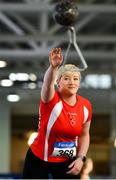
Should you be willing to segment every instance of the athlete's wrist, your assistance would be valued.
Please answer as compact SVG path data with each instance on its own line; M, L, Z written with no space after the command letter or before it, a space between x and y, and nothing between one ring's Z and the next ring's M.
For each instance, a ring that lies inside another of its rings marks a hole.
M84 163L86 160L86 156L80 155L79 156L78 154L77 159L81 159Z
M58 69L60 65L54 65L50 64L50 68L54 70L58 70Z

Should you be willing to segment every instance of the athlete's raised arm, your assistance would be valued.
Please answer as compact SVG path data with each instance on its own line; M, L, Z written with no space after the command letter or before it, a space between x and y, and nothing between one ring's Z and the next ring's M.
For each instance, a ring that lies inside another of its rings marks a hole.
M50 65L46 72L45 71L44 79L41 91L41 97L42 101L47 102L49 102L51 100L54 95L55 91L55 87L54 86L56 78L58 67L62 64L63 58L62 54L61 53L61 48L54 48L50 51L49 58Z

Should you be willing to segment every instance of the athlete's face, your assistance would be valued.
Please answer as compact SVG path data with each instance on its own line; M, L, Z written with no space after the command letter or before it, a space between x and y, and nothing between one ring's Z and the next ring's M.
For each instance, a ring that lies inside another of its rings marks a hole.
M66 73L62 75L60 79L57 81L58 87L60 93L64 93L72 95L76 93L77 93L77 91L80 85L80 73L76 72L66 72Z

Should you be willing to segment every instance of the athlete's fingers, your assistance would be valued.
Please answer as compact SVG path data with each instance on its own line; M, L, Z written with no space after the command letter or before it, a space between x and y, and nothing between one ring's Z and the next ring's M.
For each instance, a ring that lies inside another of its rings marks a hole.
M72 168L68 171L67 170L67 174L73 173L72 172L74 166L74 162L72 162L68 167L68 168Z
M67 171L67 175L68 174L76 175L79 174L80 171L76 168L72 168L71 170Z
M74 166L74 162L72 162L68 167L68 168L72 168Z
M61 54L61 48L54 48L51 50L51 54Z
M58 53L62 54L61 53L61 48L58 48Z

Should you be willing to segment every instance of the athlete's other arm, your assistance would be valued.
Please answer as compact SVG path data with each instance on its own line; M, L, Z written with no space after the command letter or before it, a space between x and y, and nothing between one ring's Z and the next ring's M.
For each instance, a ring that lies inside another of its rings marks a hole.
M55 48L51 50L49 55L49 59L50 65L46 72L44 76L44 79L41 91L41 98L43 102L47 102L51 100L54 95L55 91L55 87L54 87L57 71L60 64L61 66L62 60L63 62L63 57L61 53L61 48Z
M91 121L87 121L87 122L83 124L83 128L78 140L78 146L79 146L77 158L79 155L79 157L82 156L86 156L90 143L90 133L89 133Z
M78 138L78 150L77 159L70 164L69 167L70 168L72 168L66 173L69 173L75 175L79 174L82 168L83 164L83 162L80 157L85 156L86 156L89 146L90 142L90 133L89 135L90 125L91 121L86 121L88 122L84 123L82 131L79 137Z

